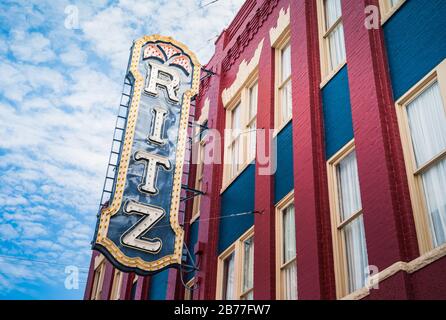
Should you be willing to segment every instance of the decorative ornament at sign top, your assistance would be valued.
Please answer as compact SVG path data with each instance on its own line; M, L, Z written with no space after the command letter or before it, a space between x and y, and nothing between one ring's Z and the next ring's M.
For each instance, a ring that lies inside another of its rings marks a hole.
M200 71L201 67L193 53L185 46L169 37L154 35L143 37L134 42L129 69L130 78L134 79L131 95L131 102L127 119L124 139L120 155L119 166L112 200L109 206L101 210L93 247L105 255L115 267L126 272L135 272L142 275L154 273L169 267L175 267L181 264L183 244L183 230L179 223L179 204L191 98L198 93Z

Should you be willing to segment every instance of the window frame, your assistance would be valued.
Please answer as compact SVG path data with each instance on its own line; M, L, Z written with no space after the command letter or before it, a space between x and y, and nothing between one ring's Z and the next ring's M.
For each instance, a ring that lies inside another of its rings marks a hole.
M361 203L361 209L356 212L350 217L342 221L338 185L338 166L342 160L355 151L354 139L349 142L331 158L327 162L328 187L329 193L330 212L333 250L334 267L336 283L336 294L338 299L340 299L362 289L359 289L353 292L349 292L349 277L346 246L343 230L349 224L363 215L363 207Z
M379 0L379 3L381 15L381 23L382 25L389 20L391 16L397 12L406 1L407 0L399 0L399 3L392 7L387 0Z
M254 80L248 88L248 95L247 99L248 99L247 121L245 126L245 130L247 130L247 135L249 136L247 139L247 155L248 163L254 161L256 157L257 137L256 133L257 127L257 119L259 99L258 98L259 93L258 86L258 79ZM254 116L251 116L251 106L252 108L251 92L255 86L257 86L256 109ZM254 155L250 150L252 141L251 140L251 130L252 132L251 126L255 123L254 148Z
M406 107L424 92L430 86L437 81L440 88L440 94L446 114L446 58L399 99L397 100L395 104L402 145L411 201L419 248L421 255L425 254L434 249L432 238L432 232L429 221L429 217L422 179L422 173L440 161L446 158L446 150L442 152L429 161L418 168L414 151Z
M115 268L114 273L112 287L110 295L110 300L119 300L120 298L120 293L122 285L122 280L123 274L120 270L116 269Z
M294 189L280 201L276 206L275 212L276 212L275 220L276 226L276 300L284 300L284 287L282 281L281 282L283 269L287 267L291 264L295 262L297 268L297 247L296 250L296 256L292 259L284 263L283 262L283 214L284 210L294 203ZM298 291L295 296L298 298ZM296 277L296 282L298 281Z
M101 300L101 297L103 288L105 272L105 258L101 253L100 255L96 256L94 262L94 268L93 281L91 295L91 300Z
M224 263L227 258L232 254L234 254L234 300L242 300L242 298L254 290L255 285L253 282L253 286L250 290L243 291L243 264L244 254L243 245L245 241L253 237L254 237L254 226L248 230L222 253L218 256L217 272L216 300L223 300L224 280ZM255 257L254 255L253 264Z
M130 299L128 300L135 300L138 288L138 284L139 276L136 274L134 274L132 281L132 283L130 287ZM135 287L135 289L133 292L133 287Z
M239 91L225 108L226 110L226 119L224 144L225 146L224 150L223 181L223 186L221 190L222 194L226 188L233 183L240 174L256 159L256 155L249 157L250 137L249 130L249 126L252 122L249 120L255 120L257 124L257 113L255 117L250 118L249 112L250 108L250 89L256 84L258 84L258 67L253 72L247 79L241 87ZM236 108L240 108L240 131L235 139L232 130L233 112ZM233 168L232 159L233 152L232 147L237 138L239 141L239 159L235 173L232 173ZM257 96L257 111L259 100Z
M292 57L291 34L291 29L289 25L285 29L274 45L275 57L275 97L274 106L275 104L274 113L274 123L276 134L282 130L292 119L292 106L290 116L281 123L282 115L282 101L281 90L290 82L292 88ZM282 53L284 49L289 46L291 51L290 57L291 73L287 78L282 80L282 67L283 63L282 58Z
M318 25L319 35L320 60L321 72L321 76L322 80L320 86L321 88L325 86L347 63L346 59L332 70L330 70L330 47L328 41L328 37L335 29L341 23L343 28L343 12L333 25L328 29L327 29L325 4L325 0L317 0ZM345 43L345 36L344 41Z
M208 120L209 105L209 101L207 99L202 109L200 117L197 122L198 125L195 130L195 137L198 137L197 159L195 177L194 190L202 191L203 184L204 170L204 164L203 160L204 159L205 155L206 145L206 134L202 136L203 130L203 126L207 126ZM190 225L198 219L200 215L201 195L197 195L193 198L192 211L192 215L190 221ZM202 154L203 152L203 158L202 160Z
M196 279L197 278L193 277L186 283L186 285L184 293L184 299L182 300L188 301L192 301L193 299L193 293L194 289L190 289L188 288L193 288L195 285Z
M239 300L245 300L247 299L243 299L250 294L252 291L252 295L254 295L254 273L253 276L253 283L252 287L246 290L245 291L243 287L244 279L244 265L243 265L245 258L245 254L244 245L247 240L252 239L252 244L254 247L254 236L253 232L251 233L250 233L246 236L241 238L240 241L240 254L239 252L241 264L240 269L240 291L238 295L239 296ZM252 263L254 264L254 255ZM254 265L253 268L254 270Z

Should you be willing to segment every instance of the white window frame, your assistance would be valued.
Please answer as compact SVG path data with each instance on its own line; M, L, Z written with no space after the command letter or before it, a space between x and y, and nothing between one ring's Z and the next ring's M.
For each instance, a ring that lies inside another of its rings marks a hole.
M114 272L112 288L110 296L110 300L119 300L120 298L120 293L122 284L123 272L117 269L115 269Z
M355 292L349 292L349 277L346 246L343 229L356 219L360 218L363 214L363 207L359 210L343 221L341 221L341 211L338 188L338 176L337 169L342 160L352 153L355 149L354 139L348 143L331 158L327 162L327 170L328 178L330 210L332 233L334 266L336 282L336 290L337 298L339 299Z
M189 280L186 284L184 295L184 300L188 301L192 301L193 299L193 293L196 280L194 276L193 278Z
M91 300L101 300L101 297L103 288L105 272L106 263L105 257L101 254L97 256L96 255L94 262L94 271L92 288L91 295Z
M284 247L283 238L284 233L283 226L283 216L284 210L288 208L290 205L294 205L294 191L292 191L279 202L276 206L276 217L275 221L276 225L276 296L277 300L285 300L284 286L282 274L283 274L285 268L291 264L295 262L297 270L297 250L295 257L289 260L284 263L283 251ZM296 297L298 297L298 293L296 291ZM297 283L297 277L296 280Z
M252 227L246 232L230 246L218 257L217 272L217 285L216 296L217 300L222 300L224 292L224 264L227 258L233 254L234 254L234 300L241 300L247 295L254 290L255 283L252 288L243 292L243 272L244 250L243 246L245 241L253 237L254 237L254 227Z
M388 2L392 0L379 0L380 9L381 13L381 23L383 24L388 21L391 16L400 9L400 7L407 1L405 0L400 0L395 4L392 6L390 2Z
M438 82L443 103L446 109L446 58L414 86L396 102L397 115L401 138L402 143L411 200L420 253L421 255L425 254L434 249L432 238L432 232L429 221L429 216L427 208L421 174L433 165L437 163L446 157L446 152L442 152L427 163L418 168L413 147L406 107L426 89L435 82Z
M258 73L257 68L241 88L238 94L226 107L226 119L225 142L224 162L223 187L221 191L222 193L255 159L255 155L250 155L249 148L251 145L251 131L250 126L257 118L257 114L251 118L249 114L250 106L250 90L254 85L258 84ZM240 108L240 128L237 132L232 130L233 112L236 108ZM239 145L238 150L238 163L233 164L232 160L234 144L238 140ZM257 96L257 105L259 101Z
M290 113L288 117L284 118L282 115L282 91L289 83L292 88L292 56L291 37L291 33L289 25L276 42L275 47L274 45L275 51L275 115L274 119L276 134L282 130L292 119L292 107ZM286 79L282 79L282 54L283 50L288 47L289 47L291 51L290 59L291 69L291 73Z
M329 40L329 36L335 29L340 23L343 29L343 15L341 15L335 23L328 29L327 29L325 4L325 0L317 0L318 21L320 53L321 75L322 77L321 88L327 84L346 64L346 59L341 63L337 66L331 68L330 63L331 65L330 49Z
M197 148L196 169L194 189L202 192L203 185L204 169L204 161L206 146L206 134L202 135L205 130L203 126L207 125L208 120L209 104L205 103L200 116L197 123L198 125L195 131L195 135L198 139ZM201 195L196 195L193 200L192 211L192 216L190 221L190 225L191 224L198 219L200 215Z

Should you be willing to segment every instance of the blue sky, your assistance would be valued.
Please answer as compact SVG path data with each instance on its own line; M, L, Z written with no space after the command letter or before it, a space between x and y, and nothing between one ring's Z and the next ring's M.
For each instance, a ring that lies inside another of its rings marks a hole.
M215 38L232 19L244 0L222 0L204 7L211 0L180 0L54 1L45 0L17 1L1 0L0 5L0 299L82 299L90 258L90 247L113 131L122 83L132 40L146 34L158 33L171 36L185 43L196 52L203 64L211 57ZM65 289L66 266L76 266L79 271L79 289Z

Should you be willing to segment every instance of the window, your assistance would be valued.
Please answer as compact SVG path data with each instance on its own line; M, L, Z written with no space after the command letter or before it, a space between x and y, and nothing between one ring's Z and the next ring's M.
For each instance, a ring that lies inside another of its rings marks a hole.
M249 100L248 121L246 127L249 135L248 142L248 159L254 159L256 154L256 132L257 126L256 128L257 123L256 121L257 117L258 99L258 83L256 82L249 90Z
M243 155L241 153L241 110L242 108L240 103L235 106L235 107L231 112L231 122L230 133L231 139L229 145L230 163L231 167L230 178L235 177L238 173L241 166L241 162L240 160Z
M346 56L343 25L342 20L341 0L318 0L318 11L319 21L321 56L321 64L323 83L329 80L344 64L346 60Z
M275 120L275 127L280 130L292 117L292 94L291 71L291 47L288 35L284 44L280 45L276 48L276 97Z
M328 165L331 213L332 217L334 253L337 294L339 298L365 287L368 275L367 271L368 261L360 192L356 155L353 142L351 142L329 161Z
M223 300L234 300L235 298L234 292L235 280L234 270L235 258L235 254L233 251L228 257L224 259L223 264L223 287L222 296Z
M205 159L205 148L206 142L205 140L207 128L207 119L200 121L198 121L198 128L196 135L198 139L198 143L196 163L196 171L195 184L194 189L202 192L203 182L203 178ZM200 215L201 195L196 195L193 200L193 205L191 223L195 221Z
M295 215L293 199L293 193L289 193L278 205L276 209L276 226L278 231L276 235L276 251L277 269L276 282L277 298L280 300L297 300L297 274L296 251Z
M401 6L406 0L380 0L381 17L382 23L383 23L389 19Z
M193 300L193 292L195 284L195 278L193 278L187 282L186 285L184 296L184 300Z
M99 255L95 257L95 267L92 290L91 296L91 300L100 300L101 298L103 286L104 277L105 273L105 259L103 255Z
M138 280L138 275L134 275L131 288L130 295L130 300L134 300L136 299L136 295Z
M225 140L226 145L224 173L224 187L228 186L255 158L256 152L256 135L258 95L258 84L256 80L247 81L247 85L241 90L237 102L227 108Z
M122 281L122 272L116 269L115 269L114 273L112 289L111 294L111 300L119 300L120 298L120 293Z
M253 279L254 257L254 241L253 228L251 228L223 253L219 256L218 268L217 298L224 300L253 300L253 295L254 283Z
M422 254L427 252L434 248L446 243L446 198L444 194L446 186L446 59L438 67L397 102L397 111L400 127L410 191L420 250Z
M243 249L242 265L243 270L242 271L242 281L241 300L253 300L253 284L254 250L254 239L255 238L251 237L243 241L242 245Z

